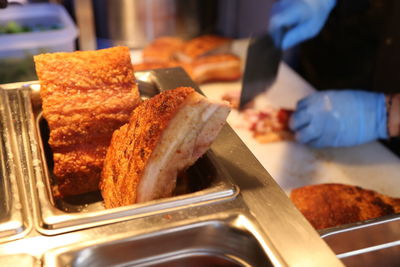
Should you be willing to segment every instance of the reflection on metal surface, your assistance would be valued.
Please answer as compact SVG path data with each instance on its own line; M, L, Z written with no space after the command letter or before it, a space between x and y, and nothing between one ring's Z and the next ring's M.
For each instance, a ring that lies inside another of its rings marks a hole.
M321 234L323 238L333 250L339 258L343 260L346 266L400 266L400 217L397 215L393 215L368 221L369 222L358 223L330 229Z
M272 266L270 262L264 253L256 238L238 223L234 223L237 218L233 216L219 220L211 220L200 223L194 223L189 226L181 226L163 230L155 234L148 234L135 236L134 231L116 239L107 239L84 243L78 246L53 250L45 254L44 260L45 266L63 266L73 263L85 266L111 266L118 265L141 266L249 266Z
M25 197L23 188L18 185L22 183L20 175L14 167L17 163L18 159L14 152L11 144L13 141L13 136L10 135L12 126L10 122L8 109L9 105L8 101L3 91L0 91L0 156L1 154L0 163L0 243L20 238L25 235L31 226L31 223L27 216L27 207L24 201Z
M6 132L8 136L13 136L11 148L17 163L5 169L18 174L17 186L23 197L21 202L22 210L26 209L27 224L32 221L33 229L17 240L0 244L0 255L21 254L34 257L36 263L40 260L47 266L75 266L104 265L173 266L183 265L198 266L212 265L225 266L290 266L294 265L311 266L342 266L340 261L290 201L286 195L254 157L228 125L224 127L206 155L187 171L187 175L195 179L189 183L189 190L172 197L113 209L105 210L99 195L89 196L76 202L54 200L50 188L52 176L50 160L51 153L46 146L46 129L40 116L41 106L37 83L3 85L2 93L10 108L3 113L8 118ZM137 73L143 96L148 98L156 92L183 86L190 86L197 88L182 69L177 68Z
M103 0L94 2L97 16L98 31L101 39L105 38L110 43L114 45L124 45L133 48L142 48L151 41L158 37L165 36L177 36L188 39L200 34L202 29L208 26L212 26L213 14L212 9L216 5L207 5L208 10L207 14L203 14L201 7L205 0L137 0L133 1L129 0Z
M27 254L16 254L14 255L8 255L0 256L0 266L28 266L37 267L41 266L41 262L37 260L33 257Z

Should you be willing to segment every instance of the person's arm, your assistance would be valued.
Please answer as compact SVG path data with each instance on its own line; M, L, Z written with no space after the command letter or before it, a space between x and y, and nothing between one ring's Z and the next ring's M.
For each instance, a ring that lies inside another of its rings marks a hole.
M395 137L400 136L400 94L395 94L391 95L386 95L386 101L387 119L387 123L388 135L391 137Z

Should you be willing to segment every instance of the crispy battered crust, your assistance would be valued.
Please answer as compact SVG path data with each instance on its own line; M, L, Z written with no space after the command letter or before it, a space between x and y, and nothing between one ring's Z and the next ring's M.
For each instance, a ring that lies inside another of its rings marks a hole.
M137 196L137 186L154 149L160 140L162 134L170 121L179 110L189 96L195 93L194 89L189 87L181 87L176 89L163 92L143 102L133 111L130 122L114 132L109 149L108 149L101 178L100 187L106 208L110 208L135 203Z
M91 191L98 190L98 184L106 148L110 141L113 131L128 121L132 110L140 101L139 93L135 80L130 58L130 53L128 47L115 47L113 48L94 51L78 51L71 53L60 53L42 54L34 57L36 69L41 85L41 92L43 115L49 124L50 132L49 143L53 151L54 163L54 173L62 196L79 194Z
M295 205L316 229L321 229L362 221L400 212L400 198L392 198L374 191L361 188L362 187L340 184L320 184L307 186L295 189L291 193L290 198Z

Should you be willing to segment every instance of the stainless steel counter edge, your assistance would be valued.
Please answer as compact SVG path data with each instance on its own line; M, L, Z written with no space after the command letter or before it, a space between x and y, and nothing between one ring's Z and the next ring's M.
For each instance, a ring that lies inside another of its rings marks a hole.
M269 244L269 246L275 249L274 255L280 257L280 263L284 266L341 266L342 264L324 241L320 237L318 233L295 207L283 191L271 177L248 149L238 149L244 145L238 136L229 128L225 128L221 134L234 141L229 144L221 142L224 138L218 139L214 144L217 149L219 159L224 162L225 167L231 175L235 184L241 188L241 194L246 204L249 208L252 214L259 222Z
M21 238L28 234L32 229L33 226L27 202L27 194L25 184L25 178L22 173L20 162L19 153L15 150L16 148L17 139L21 137L14 128L14 125L9 121L12 121L10 107L11 104L6 93L2 89L0 94L2 105L0 112L1 112L1 116L2 142L1 146L2 158L2 163L3 181L6 191L2 197L3 204L8 206L7 215L7 222L3 221L0 226L0 242L6 242Z
M260 224L265 236L269 248L268 255L274 264L285 266L343 266L340 261L329 247L321 238L317 232L299 211L295 207L285 193L273 179L229 125L222 129L219 136L213 144L214 152L222 163L233 179L233 183L239 186L244 200L251 213L257 220ZM158 73L156 82L161 90L166 90L174 88L174 81L170 74L175 69L162 69L157 71ZM195 88L201 92L198 86L193 83L187 75L185 80L180 80L183 86L190 86ZM231 140L226 144L224 140ZM180 71L184 72L181 68Z

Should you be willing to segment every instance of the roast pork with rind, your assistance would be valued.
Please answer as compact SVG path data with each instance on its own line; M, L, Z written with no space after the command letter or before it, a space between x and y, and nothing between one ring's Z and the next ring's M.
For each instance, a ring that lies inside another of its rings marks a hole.
M177 175L193 164L197 159L205 153L225 123L230 110L229 105L225 103L213 102L196 92L192 87L180 87L173 90L165 91L141 103L133 112L129 123L114 132L110 146L108 150L102 174L102 178L100 187L106 208L112 208L171 196L176 184Z

